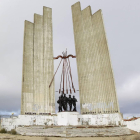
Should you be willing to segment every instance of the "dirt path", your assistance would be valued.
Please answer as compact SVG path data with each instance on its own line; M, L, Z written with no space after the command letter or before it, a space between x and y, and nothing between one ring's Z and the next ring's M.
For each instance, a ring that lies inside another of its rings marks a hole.
M16 135L4 134L0 134L0 140L7 140L5 139L10 140L135 140L135 137L138 136L139 136L139 140L140 140L140 135L123 136L117 137L83 137L69 138L53 137L47 137L49 138L45 137L47 138L43 137L36 137L32 136L34 137L26 136Z

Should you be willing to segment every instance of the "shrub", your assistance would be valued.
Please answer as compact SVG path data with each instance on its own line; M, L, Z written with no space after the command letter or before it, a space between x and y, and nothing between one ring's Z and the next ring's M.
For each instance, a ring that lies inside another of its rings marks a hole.
M7 133L7 130L4 128L0 130L0 133Z
M11 132L11 134L16 135L17 133L15 129L12 129Z

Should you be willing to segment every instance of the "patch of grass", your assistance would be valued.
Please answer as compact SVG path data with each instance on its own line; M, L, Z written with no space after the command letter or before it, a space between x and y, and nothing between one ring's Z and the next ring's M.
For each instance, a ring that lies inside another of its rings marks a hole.
M0 130L0 133L7 133L7 130L4 128Z

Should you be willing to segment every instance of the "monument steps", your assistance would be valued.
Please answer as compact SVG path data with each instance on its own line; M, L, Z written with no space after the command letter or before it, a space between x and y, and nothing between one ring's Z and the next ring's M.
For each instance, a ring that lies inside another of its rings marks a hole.
M30 126L28 127L22 126L16 128L17 133L22 134L20 135L37 136L47 136L64 137L106 137L119 136L128 135L132 135L131 130L130 130L126 127L105 127L85 128L68 127L63 126L57 127L47 127L47 128L44 126Z

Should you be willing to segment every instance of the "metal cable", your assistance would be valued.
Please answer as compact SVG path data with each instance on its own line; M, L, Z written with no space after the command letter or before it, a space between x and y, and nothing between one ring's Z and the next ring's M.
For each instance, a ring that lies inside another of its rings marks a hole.
M58 69L62 61L62 58L60 62L54 75L49 86L49 89L53 81L57 71L58 71Z
M70 75L72 84L72 88L73 88L75 94L75 89L73 83L71 71L70 62L68 57L69 66L70 70Z

